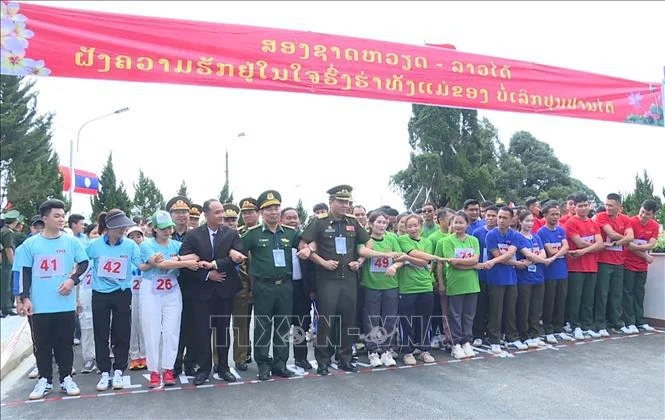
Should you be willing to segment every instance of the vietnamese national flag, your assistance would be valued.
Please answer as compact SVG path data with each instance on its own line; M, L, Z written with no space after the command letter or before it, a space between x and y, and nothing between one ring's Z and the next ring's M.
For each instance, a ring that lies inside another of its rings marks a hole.
M99 187L99 180L96 174L94 173L77 169L74 169L74 192L84 194L93 195L97 194ZM70 171L69 167L60 166L60 171L63 176L64 181L63 186L63 191L69 191L71 184Z

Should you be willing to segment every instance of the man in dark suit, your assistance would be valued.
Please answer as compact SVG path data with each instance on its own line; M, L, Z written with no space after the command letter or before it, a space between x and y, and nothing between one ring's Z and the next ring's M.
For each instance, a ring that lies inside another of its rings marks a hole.
M208 381L212 366L211 332L216 331L219 359L218 376L228 382L235 382L235 376L230 372L228 364L229 336L229 323L232 312L233 297L241 288L237 265L247 258L242 254L243 248L238 232L223 225L224 208L217 199L206 200L203 207L207 223L188 232L180 250L180 255L195 254L199 256L201 271L181 270L184 282L188 282L193 304L193 325L190 327L194 330L196 357L199 367L194 380L194 385L200 385Z

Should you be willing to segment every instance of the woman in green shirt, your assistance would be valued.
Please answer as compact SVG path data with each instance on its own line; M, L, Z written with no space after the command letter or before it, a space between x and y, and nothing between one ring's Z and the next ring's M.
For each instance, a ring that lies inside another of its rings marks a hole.
M477 301L477 295L480 291L478 276L476 269L479 258L479 243L477 238L466 233L469 222L468 217L465 212L459 211L452 220L452 226L454 234L442 239L443 256L447 263L445 271L445 287L448 299L448 317L453 343L452 356L457 359L474 357L475 353L472 348L473 334L472 330Z
M421 350L421 360L427 364L436 361L429 352L431 346L427 338L432 309L433 280L429 262L439 259L433 255L434 250L431 241L420 236L422 222L420 216L413 214L404 218L407 235L398 236L399 247L406 254L397 261L405 261L405 266L398 273L399 291L399 310L402 333L402 351L404 355L404 363L408 365L417 364L413 353L416 347Z
M363 323L367 348L371 367L388 366L394 366L396 363L389 350L395 346L397 327L399 294L397 272L405 263L386 257L373 257L365 260L362 266L362 283L364 294ZM370 240L365 244L368 248L383 252L401 252L396 235L387 235L386 230L389 222L388 217L384 212L376 211L371 213L369 221Z

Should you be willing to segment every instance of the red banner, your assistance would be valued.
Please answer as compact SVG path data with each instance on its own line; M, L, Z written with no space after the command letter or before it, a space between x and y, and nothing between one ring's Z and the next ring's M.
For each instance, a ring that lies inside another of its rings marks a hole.
M466 108L500 110L664 126L660 83L647 83L513 60L467 53L436 46L417 46L317 33L237 25L123 15L2 2L2 73L201 85L347 96Z

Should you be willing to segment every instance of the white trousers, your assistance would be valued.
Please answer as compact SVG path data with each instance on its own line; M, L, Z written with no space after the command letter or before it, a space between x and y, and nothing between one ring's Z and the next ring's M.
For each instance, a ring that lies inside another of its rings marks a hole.
M149 371L159 371L160 361L162 369L174 369L178 348L182 306L182 298L179 286L173 288L170 293L162 294L153 293L152 279L144 278L139 292L140 308L140 321L144 338L147 367ZM162 343L160 356L160 338Z
M81 287L79 291L79 300L83 309L81 314L79 314L79 318L81 329L81 345L82 357L84 362L95 360L95 347L93 327L92 304L91 305L92 292L92 288L85 288Z
M138 290L134 289L134 283L132 283L132 308L131 329L129 353L129 361L133 360L145 358L145 345L140 318L140 285Z

